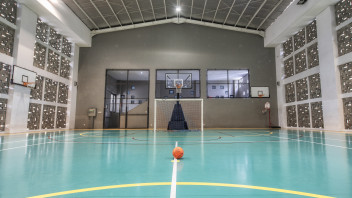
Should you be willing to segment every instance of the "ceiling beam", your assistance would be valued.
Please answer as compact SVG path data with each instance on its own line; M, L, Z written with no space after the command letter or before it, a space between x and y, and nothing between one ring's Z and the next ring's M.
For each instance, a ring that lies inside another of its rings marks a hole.
M113 9L111 5L108 0L106 0L107 3L112 12L120 25L121 27L122 25L122 24L117 15Z
M81 11L88 19L97 29L100 29L96 24L88 15L76 1L77 0L73 0L73 1L76 5Z
M215 12L212 22L213 23L215 19L220 5L221 1L222 0L219 0L216 11Z
M257 10L251 19L246 26L247 29L248 27L253 20L262 8L267 1L268 0L264 0L263 2Z
M226 24L227 20L229 16L236 1L237 0L234 0L232 4L226 17L224 21L223 25Z
M102 14L92 0L90 0L91 3L100 15L105 22L109 27L110 29L111 27L111 25L110 25Z
M138 0L136 0L137 5L141 16L142 17L142 21L145 22L141 9L139 5Z
M284 0L280 0L270 12L266 17L261 23L258 27L257 30L261 29L260 28L269 17L274 11L283 1Z
M122 0L121 1L126 12L132 24L134 24L134 23L128 11L126 6L125 5L124 1Z
M167 13L166 3L165 0L164 0L164 4L165 12L165 18L167 19L168 18Z
M156 20L156 19L154 10L152 2L152 0L150 0L150 4L151 4L152 11L154 18L155 22Z
M251 1L252 0L249 0L242 12L237 21L235 24L236 27L238 23L246 10Z
M201 19L202 22L203 20L204 14L207 3L207 0L205 0L205 5L204 3L203 11Z
M192 15L193 11L194 0L192 0L191 8L190 19L192 19Z

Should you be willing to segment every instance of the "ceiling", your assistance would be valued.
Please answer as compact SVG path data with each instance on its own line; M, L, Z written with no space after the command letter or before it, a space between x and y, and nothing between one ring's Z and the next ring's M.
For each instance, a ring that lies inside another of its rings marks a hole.
M161 21L166 19L179 18L189 19L209 23L218 24L231 27L235 27L263 31L267 29L275 20L290 4L294 0L62 0L82 21L90 30L100 30L146 23L156 21ZM181 10L179 13L175 11L177 6L180 6Z

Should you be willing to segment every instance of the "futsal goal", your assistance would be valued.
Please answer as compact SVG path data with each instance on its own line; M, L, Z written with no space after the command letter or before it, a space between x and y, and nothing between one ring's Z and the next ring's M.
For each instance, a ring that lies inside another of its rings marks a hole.
M180 130L199 131L203 131L203 99L155 99L154 108L154 131Z

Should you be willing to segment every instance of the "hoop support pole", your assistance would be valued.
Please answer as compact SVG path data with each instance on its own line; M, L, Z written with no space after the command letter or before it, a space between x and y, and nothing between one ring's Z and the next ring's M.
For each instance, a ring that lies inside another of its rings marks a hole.
M201 101L201 132L203 132L203 98Z
M156 108L157 104L157 100L154 100L154 132L156 132L156 121L157 115L156 117L156 112L157 106Z

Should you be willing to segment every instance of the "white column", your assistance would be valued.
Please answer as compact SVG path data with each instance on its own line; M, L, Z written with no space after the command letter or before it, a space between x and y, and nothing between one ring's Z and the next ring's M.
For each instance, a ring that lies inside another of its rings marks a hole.
M18 11L17 22L16 21L17 26L15 38L13 57L14 57L13 64L27 69L32 70L33 64L33 59L35 42L36 26L37 18L36 14L26 7L20 4ZM20 132L27 131L27 123L29 106L30 96L30 88L28 88L16 85L10 85L9 97L8 104L8 113L6 123L6 132Z
M337 46L336 29L335 14L334 7L330 6L318 15L316 19L317 23L318 43L319 58L320 68L320 72L322 95L322 99L324 122L324 128L328 130L343 130L344 126L343 107L341 97L341 89L339 73L337 66Z
M74 47L74 57L72 66L71 71L72 69L71 80L69 87L70 91L67 113L68 122L68 126L66 126L70 129L74 129L75 127L76 108L77 98L77 85L75 85L75 82L78 82L78 76L79 56L79 49L80 49L76 44Z
M287 127L287 119L286 113L285 98L285 87L282 80L283 72L283 63L281 53L281 45L279 45L275 47L275 51L276 71L276 81L280 83L281 84L277 85L277 91L278 111L278 120L279 126L283 127Z

